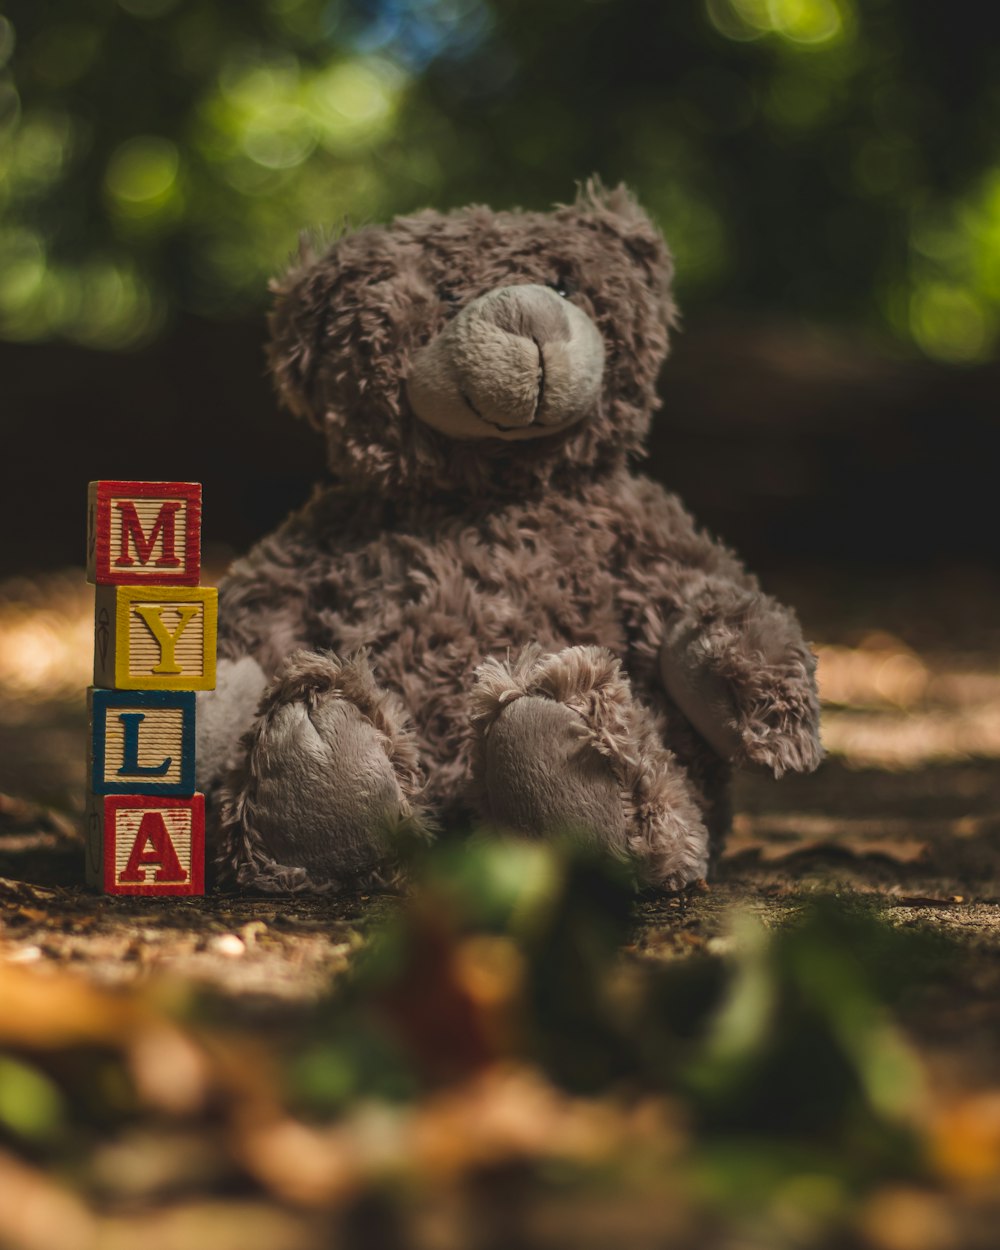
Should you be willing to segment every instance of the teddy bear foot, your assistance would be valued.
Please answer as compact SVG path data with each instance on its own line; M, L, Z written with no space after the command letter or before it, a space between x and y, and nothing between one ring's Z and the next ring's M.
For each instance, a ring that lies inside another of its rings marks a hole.
M583 645L548 654L533 643L511 664L490 658L477 669L470 710L475 732L473 783L481 808L492 822L535 836L565 828L588 832L620 856L631 858L645 883L664 889L677 889L706 875L709 838L683 768L661 743L650 713L635 702L618 660L606 649Z
M286 659L263 698L258 719L248 735L246 757L224 785L216 861L224 877L235 877L236 884L267 892L320 892L392 886L396 881L395 854L404 838L429 836L430 823L417 800L422 785L415 742L397 697L377 687L365 651L344 662L332 653L298 651Z
M611 844L621 845L625 838L625 817L617 781L607 761L591 746L581 716L571 708L539 695L525 695L507 704L491 728L485 756L485 778L491 816L497 822L524 833L537 834L560 828L603 831Z

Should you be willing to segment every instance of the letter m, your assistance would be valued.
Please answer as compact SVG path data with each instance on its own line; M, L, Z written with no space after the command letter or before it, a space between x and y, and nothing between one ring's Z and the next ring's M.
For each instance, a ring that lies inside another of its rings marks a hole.
M159 554L155 560L155 566L161 568L179 568L182 562L176 553L176 515L181 506L181 501L173 500L162 501L147 536L133 500L114 501L114 506L120 514L121 530L120 551L115 563L115 567L132 567L137 562L130 553L130 547L134 547L140 565L150 565L156 544L160 545Z

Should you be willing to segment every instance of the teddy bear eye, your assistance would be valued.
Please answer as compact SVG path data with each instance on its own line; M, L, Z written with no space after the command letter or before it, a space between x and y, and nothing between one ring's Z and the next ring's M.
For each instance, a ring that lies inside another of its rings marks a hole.
M568 299L574 293L575 289L566 277L561 276L546 283L553 290L562 297Z
M456 303L458 300L458 296L456 292L447 288L442 288L438 290L438 295L441 302L446 303Z

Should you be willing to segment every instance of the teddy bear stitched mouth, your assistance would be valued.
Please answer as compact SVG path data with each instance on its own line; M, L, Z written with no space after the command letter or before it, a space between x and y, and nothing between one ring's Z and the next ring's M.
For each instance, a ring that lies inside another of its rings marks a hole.
M546 378L544 353L542 347L537 338L533 339L538 352L539 359L538 376L538 385L535 412L533 418L533 422L538 420L545 398L545 382Z
M545 424L539 419L545 396L545 360L542 347L537 338L532 335L532 339L538 352L538 376L537 393L534 410L531 420L526 423L504 424L486 417L481 413L465 391L460 391L461 398L478 419L503 431L523 429Z

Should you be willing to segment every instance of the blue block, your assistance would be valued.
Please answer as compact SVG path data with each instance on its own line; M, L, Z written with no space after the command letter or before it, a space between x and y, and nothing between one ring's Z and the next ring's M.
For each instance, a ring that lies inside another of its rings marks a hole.
M195 722L196 696L193 691L125 691L91 687L87 692L90 720L89 744L91 789L94 794L127 794L189 796L195 793Z

